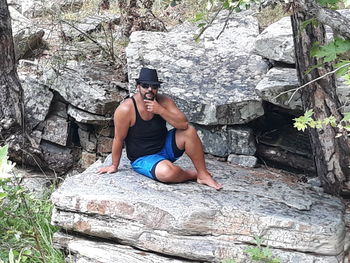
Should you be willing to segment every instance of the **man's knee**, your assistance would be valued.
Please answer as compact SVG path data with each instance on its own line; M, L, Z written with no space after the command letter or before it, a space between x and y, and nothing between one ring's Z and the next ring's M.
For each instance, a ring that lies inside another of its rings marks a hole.
M179 168L174 165L169 161L163 161L157 164L155 171L155 174L158 180L162 182L172 182L179 172Z
M185 130L181 130L181 131L185 136L190 137L197 136L197 132L196 130L193 126L189 125L188 126Z

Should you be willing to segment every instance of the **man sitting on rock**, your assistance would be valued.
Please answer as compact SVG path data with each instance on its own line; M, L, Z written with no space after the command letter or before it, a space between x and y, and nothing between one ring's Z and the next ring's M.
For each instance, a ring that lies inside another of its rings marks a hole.
M131 162L132 167L135 171L152 179L166 183L177 183L196 179L198 183L207 185L218 190L223 187L214 180L206 168L202 144L194 128L188 124L187 118L177 107L172 99L164 95L158 94L158 90L162 82L158 81L157 70L146 68L142 68L139 77L136 81L137 94L121 103L116 110L114 115L115 133L112 148L112 165L98 169L98 173L112 173L117 172L122 152L122 147L125 140L127 156ZM185 170L173 164L184 152L189 156L197 170ZM175 128L168 131L166 126L166 121Z

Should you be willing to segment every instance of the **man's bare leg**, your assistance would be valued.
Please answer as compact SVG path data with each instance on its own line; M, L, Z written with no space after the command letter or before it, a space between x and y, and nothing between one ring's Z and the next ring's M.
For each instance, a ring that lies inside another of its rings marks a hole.
M188 126L187 130L176 130L176 144L179 149L185 149L186 154L190 157L197 171L197 176L196 178L198 183L207 185L216 189L217 190L221 190L222 186L214 180L209 172L206 167L205 162L204 154L202 144L200 140L194 127ZM189 173L189 171L186 172Z
M157 164L155 171L156 176L159 181L166 183L178 183L190 180L194 180L197 179L197 172L193 170L184 170L179 167L175 165L171 162L167 160L163 160Z

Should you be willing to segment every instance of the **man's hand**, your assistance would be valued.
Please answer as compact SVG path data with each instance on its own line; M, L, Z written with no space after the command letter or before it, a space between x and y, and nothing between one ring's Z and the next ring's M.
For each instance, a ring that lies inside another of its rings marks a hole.
M165 110L163 106L162 106L155 100L144 100L144 101L146 108L147 111L155 114L159 114L159 115Z
M113 173L117 172L118 168L114 165L110 165L112 166L103 167L99 169L98 169L97 173L99 174L108 173Z

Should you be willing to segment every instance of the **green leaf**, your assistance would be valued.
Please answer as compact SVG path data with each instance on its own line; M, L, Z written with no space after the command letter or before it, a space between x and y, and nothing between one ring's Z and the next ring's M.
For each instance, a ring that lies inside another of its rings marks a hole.
M225 9L229 9L230 8L230 4L229 1L225 1L223 4L223 8Z
M4 192L0 192L0 200L4 199L8 194Z
M342 120L343 121L345 122L350 121L350 112L346 112L343 114L344 116Z
M195 15L195 19L194 17L193 22L196 22L202 20L204 16L204 13L198 13Z
M304 115L307 119L308 118L312 117L312 116L314 113L312 109L308 110L304 113Z
M341 54L347 52L350 48L350 40L346 40L338 38L337 38L332 41L327 44L328 45L321 46L317 49L312 50L312 55L319 58L323 58L325 62L328 62L336 60L338 54Z
M299 122L296 122L292 125L299 131L305 131L305 130L307 127L308 126L303 123Z

